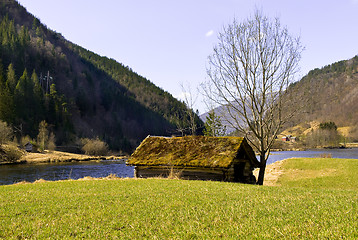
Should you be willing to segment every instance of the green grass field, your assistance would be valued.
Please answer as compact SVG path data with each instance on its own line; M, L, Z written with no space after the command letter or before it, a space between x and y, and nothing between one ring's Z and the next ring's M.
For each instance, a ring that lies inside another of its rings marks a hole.
M356 172L358 160L309 159L303 160L289 159L283 166L285 172L279 180L281 187L256 186L233 183L156 179L135 179L50 182L4 186L0 186L0 239L105 239L246 239L358 239L358 198L357 187L358 177ZM300 179L287 176L295 170L300 171ZM336 169L325 176L320 173L326 169ZM341 178L341 171L354 175L346 178ZM320 161L327 161L321 165ZM347 164L352 166L345 168Z
M296 159L292 159L286 160L283 166L284 173L278 181L281 185L288 187L302 187L316 189L339 189L354 190L358 191L358 159L345 159L323 158L298 158Z

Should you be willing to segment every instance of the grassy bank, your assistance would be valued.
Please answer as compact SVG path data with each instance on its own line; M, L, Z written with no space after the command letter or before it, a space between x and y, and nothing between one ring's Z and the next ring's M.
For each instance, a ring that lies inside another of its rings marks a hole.
M340 189L353 190L358 191L358 159L346 159L324 158L298 158L285 160L280 164L279 169L281 173L277 180L278 185L289 187L303 187L313 189Z
M0 186L0 238L28 239L37 239L50 238L54 239L83 238L100 239L105 238L118 239L262 239L290 238L295 239L337 239L341 238L354 239L358 238L358 194L355 187L342 189L337 185L329 189L312 185L302 185L297 181L285 180L284 172L279 179L281 187L256 186L233 183L154 179L133 179L45 182L34 184ZM292 160L288 160L282 165L282 169L300 169L308 162L296 162L294 166L286 165ZM336 176L336 181L346 181L340 179Z
M46 151L43 153L25 153L18 162L33 163L37 163L56 162L60 162L81 161L102 160L108 159L112 159L117 158L119 157L111 156L93 156L81 154L77 154L64 152L56 151Z
M126 156L95 156L83 154L77 154L65 152L57 151L49 151L45 150L44 152L40 153L30 153L20 150L18 155L18 159L13 159L10 161L5 159L0 159L0 165L4 164L8 164L31 163L46 163L65 162L88 161L101 160L124 159L129 158Z

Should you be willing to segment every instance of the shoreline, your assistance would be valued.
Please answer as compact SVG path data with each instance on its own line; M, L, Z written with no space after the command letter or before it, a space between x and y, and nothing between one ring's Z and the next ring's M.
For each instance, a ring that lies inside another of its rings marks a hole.
M25 153L18 161L12 162L1 162L0 165L24 164L50 163L72 162L93 161L109 160L120 159L125 159L128 157L124 156L93 156L82 154L77 154L65 152L55 151L46 151L43 153Z
M282 159L284 160L279 160L273 163L269 164L266 165L264 181L263 185L266 186L279 186L279 184L277 184L277 182L279 178L283 173L282 164L288 159ZM259 168L256 168L253 172L253 173L257 180L259 172Z

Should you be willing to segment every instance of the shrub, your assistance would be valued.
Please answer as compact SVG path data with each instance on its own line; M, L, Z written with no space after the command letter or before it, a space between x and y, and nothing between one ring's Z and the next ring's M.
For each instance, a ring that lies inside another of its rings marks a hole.
M10 141L11 138L13 134L12 129L8 126L6 122L0 121L0 145L8 141Z
M175 167L171 167L169 172L168 179L181 179L182 174L183 170L177 170L173 168Z
M338 134L337 127L334 122L326 122L320 124L319 129L313 131L306 136L306 144L311 147L339 147L339 144L342 139L342 136Z
M24 152L19 149L16 145L12 144L7 144L9 145L4 145L0 146L0 161L8 163L15 162L21 158L24 153Z
M55 145L56 140L55 135L51 132L48 140L47 147L48 150L53 151L56 149L56 143Z
M332 158L332 154L330 153L322 153L321 155L320 153L320 158Z
M104 142L99 139L100 138L92 139L84 138L86 139L82 139L82 143L83 145L82 150L88 155L95 155L97 156L102 155L106 155L108 152L108 145Z
M337 127L335 123L333 122L323 122L325 123L320 123L319 127L320 129L329 130L337 130Z

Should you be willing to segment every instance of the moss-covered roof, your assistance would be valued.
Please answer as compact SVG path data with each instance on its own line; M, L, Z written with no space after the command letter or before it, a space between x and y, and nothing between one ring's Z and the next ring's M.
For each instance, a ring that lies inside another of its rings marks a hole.
M249 160L254 166L258 166L258 162L252 149L244 138L236 137L215 137L197 136L175 137L170 138L162 137L152 137L148 136L139 146L131 156L127 163L128 165L143 166L171 166L194 167L212 167L226 168L230 166L234 159L243 159L244 158Z

